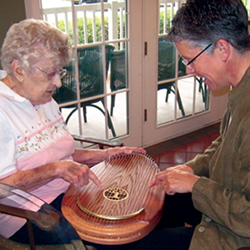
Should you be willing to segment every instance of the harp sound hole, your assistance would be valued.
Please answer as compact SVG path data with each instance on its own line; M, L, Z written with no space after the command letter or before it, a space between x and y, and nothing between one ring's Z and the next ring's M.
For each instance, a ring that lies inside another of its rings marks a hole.
M107 199L113 201L121 201L126 199L127 197L128 199L128 193L125 189L117 187L111 187L103 191L103 196Z

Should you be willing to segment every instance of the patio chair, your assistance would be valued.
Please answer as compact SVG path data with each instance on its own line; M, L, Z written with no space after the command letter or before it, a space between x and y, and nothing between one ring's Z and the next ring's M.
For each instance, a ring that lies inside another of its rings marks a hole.
M78 62L79 72L80 94L81 99L100 95L104 93L103 83L104 79L103 75L102 46L92 46L94 47L83 48L78 50ZM66 76L62 80L62 87L56 90L56 91L53 95L53 97L59 104L71 101L76 100L77 95L76 88L75 64L73 59L69 64L65 66L68 72ZM90 106L96 108L105 115L104 98L100 97L95 99L81 102L81 107L83 111L84 122L87 123L87 107ZM107 76L109 65L111 58L111 54L114 49L114 45L105 45L106 55L106 60L105 71ZM77 103L73 105L70 105L62 108L74 108L69 114L66 119L67 124L70 118L78 109ZM107 112L108 118L108 125L111 130L114 137L116 137L115 131L109 112ZM103 108L102 108L95 104L101 101Z
M112 92L122 89L126 88L127 84L126 60L125 55L125 50L114 50L111 54L111 69L110 84L110 88ZM110 114L112 117L113 113L113 110L115 106L115 99L116 95L114 94L112 95L111 96L111 105Z
M176 58L174 46L173 44L166 40L159 39L158 66L158 81L169 80L167 79L175 78L175 62ZM166 89L167 90L165 100L165 102L168 102L168 98L170 93L174 93L177 91L177 102L183 116L185 116L185 112L184 109L178 89L176 90L175 83L175 81L165 83L161 84L158 85L158 91L162 89ZM184 69L180 68L180 72L178 72L179 76L183 74L183 70ZM179 66L180 64L180 60L179 62Z
M51 206L40 199L34 196L29 193L15 187L0 183L0 213L12 216L22 218L27 220L27 225L29 240L29 244L25 243L20 243L6 238L0 235L0 250L10 250L14 249L19 250L35 249L39 250L88 250L75 230L63 216L63 215ZM59 243L55 245L54 243L50 244L48 239L48 244L37 244L34 240L32 225L37 225L41 229L46 232L49 239L58 239Z

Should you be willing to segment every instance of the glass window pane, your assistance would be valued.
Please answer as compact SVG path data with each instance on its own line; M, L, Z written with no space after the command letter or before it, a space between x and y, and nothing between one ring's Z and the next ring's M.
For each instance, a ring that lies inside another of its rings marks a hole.
M81 115L83 115L83 122L82 126L83 130L83 135L97 138L104 139L106 138L105 113L106 108L105 103L105 98L100 98L102 99L96 99L91 101L91 103L87 101L81 103ZM107 122L108 134L108 138L113 138L117 136L117 134L113 119L112 120L110 114L107 110Z
M106 42L108 40L112 41L114 40L127 38L127 9L126 2L125 0L122 0L118 1L110 1L106 4L104 5L105 9L104 13L105 27L105 38Z
M199 113L201 112L209 109L210 91L207 86L202 80L202 78L196 77L197 81L196 82L196 96L195 109L195 113Z
M104 79L103 72L103 59L102 46L95 46L91 47L83 48L78 49L78 60L79 74L80 96L81 99L86 98L97 95L103 94L104 92L103 83Z
M169 32L171 25L171 21L173 18L175 14L178 9L178 5L179 1L177 0L176 1L170 0L159 0L159 34L166 34Z
M173 94L171 94L171 88L174 86L172 85L176 82L172 82L161 85L158 85L157 98L157 123L158 125L169 122L174 120L174 113L175 107L174 109L175 101L175 95Z
M83 44L87 44L91 43L100 42L103 40L102 35L102 16L101 5L100 1L91 2L89 1L85 3L80 4L82 5L75 6L75 8L77 19L78 39L78 43L79 45Z
M121 93L116 94L109 96L108 97L108 107L110 107L109 112L111 115L111 117L116 134L117 137L122 136L128 134L128 112L127 114L128 108L128 92L123 92ZM113 106L112 104L113 101Z
M170 42L165 38L167 37L161 37L159 38L158 63L158 81L161 81L169 79L175 78L175 72L176 62L175 64L176 58L176 50L174 44Z
M128 85L127 80L128 71L127 68L127 50L123 49L119 50L114 49L116 50L112 51L110 61L110 68L109 77L108 77L110 80L110 87L108 90L108 92L112 92L120 90L127 88Z
M194 84L194 77L187 77L189 78L185 78L178 80L177 106L177 107L181 112L182 110L181 114L179 111L177 114L177 119L186 116L192 115L193 113L193 103L195 99L194 92L195 85Z
M178 56L174 44L168 41L167 34L171 27L171 22L178 8L178 5L186 1L159 0L159 33L158 68L158 82L157 105L157 124L161 124L176 120L177 119L181 119L185 117L194 115L208 109L209 92L203 82L199 83L199 78L193 75L187 75L185 66L182 62L182 58Z

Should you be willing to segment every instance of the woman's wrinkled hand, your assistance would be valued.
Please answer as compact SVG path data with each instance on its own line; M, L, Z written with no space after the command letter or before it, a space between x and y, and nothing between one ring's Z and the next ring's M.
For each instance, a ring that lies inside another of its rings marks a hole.
M67 160L66 161L62 161L58 162L59 167L57 168L58 170L58 177L63 179L71 184L76 188L80 188L88 184L90 180L94 182L97 186L102 186L103 184L97 177L89 168L88 166L72 161L68 160Z
M107 151L108 157L119 154L132 154L134 152L139 152L145 154L146 154L146 153L145 149L141 148L131 147L114 147L116 148L111 148L107 149Z

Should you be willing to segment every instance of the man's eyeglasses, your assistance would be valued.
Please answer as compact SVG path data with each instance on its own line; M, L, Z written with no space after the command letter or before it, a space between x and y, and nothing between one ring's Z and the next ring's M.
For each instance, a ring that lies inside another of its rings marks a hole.
M186 67L190 65L190 64L194 62L194 60L195 60L201 55L211 46L213 45L211 44L210 44L204 48L201 52L192 59L189 61L187 59L183 59L182 62Z
M54 71L50 73L48 73L36 66L35 67L42 72L47 75L49 81L53 80L54 77L58 74L61 80L67 73L67 70L66 69L62 69L62 68L58 71Z

